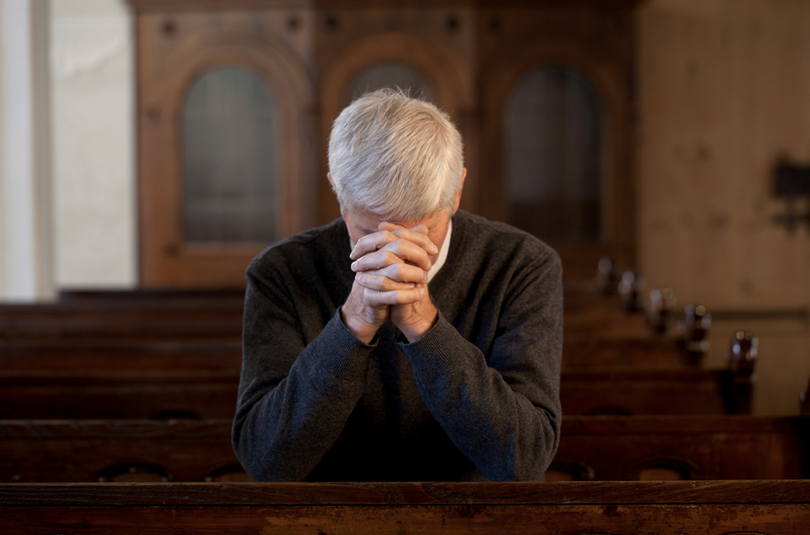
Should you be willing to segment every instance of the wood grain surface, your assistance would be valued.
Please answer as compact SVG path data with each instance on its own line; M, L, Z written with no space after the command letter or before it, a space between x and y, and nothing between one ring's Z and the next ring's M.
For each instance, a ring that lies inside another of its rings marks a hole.
M0 507L102 507L145 506L252 506L259 507L273 505L298 506L333 505L357 506L430 505L706 505L810 505L810 480L715 480L706 481L558 482L486 482L428 483L424 482L364 483L110 483L0 484Z
M810 522L810 481L746 481L615 483L530 483L250 484L157 484L0 485L0 530L6 534L149 533L291 533L295 534L390 533L543 533L566 534L599 533L670 534L697 533L720 534L743 533L790 534L805 533Z

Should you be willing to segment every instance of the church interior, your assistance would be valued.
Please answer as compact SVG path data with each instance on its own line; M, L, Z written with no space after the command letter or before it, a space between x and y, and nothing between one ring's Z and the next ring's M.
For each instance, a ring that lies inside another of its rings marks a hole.
M810 469L810 225L810 3L800 0L402 0L0 0L0 393L0 452L0 504L17 504L2 484L63 481L244 481L227 439L238 372L242 298L248 262L271 243L341 216L327 177L327 144L332 121L354 97L381 87L401 87L445 110L462 134L467 175L460 208L532 233L556 249L562 259L565 303L563 365L563 443L546 480L809 479ZM42 474L55 445L32 446L22 438L43 434L74 442L73 451L99 452L91 436L116 436L129 461L123 465L103 456L61 478ZM131 462L147 442L174 444L187 451L216 452L217 466ZM684 438L694 457L672 453L659 463L653 458L676 434L728 446L725 454ZM171 421L172 428L135 431L129 444L104 419ZM614 437L628 433L624 418L640 418L637 458L617 461L630 446ZM121 400L134 383L143 386L137 411ZM54 427L34 432L29 420L47 420ZM739 466L743 457L759 459L748 472ZM795 494L810 504L810 486ZM70 396L86 404L71 410Z

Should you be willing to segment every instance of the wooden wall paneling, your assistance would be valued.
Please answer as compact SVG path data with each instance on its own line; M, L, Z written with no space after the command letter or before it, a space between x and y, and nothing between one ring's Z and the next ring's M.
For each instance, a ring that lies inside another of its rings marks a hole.
M426 8L428 9L407 8L323 9L317 37L317 47L321 118L320 126L321 162L319 217L322 224L340 216L337 201L325 177L328 167L327 153L329 133L333 122L345 105L345 92L357 75L365 69L381 61L394 60L404 63L422 74L432 88L436 105L449 114L460 130L465 142L465 163L468 167L468 185L474 190L476 153L474 129L476 125L470 118L475 116L476 101L472 60L473 14L471 9ZM462 205L470 201L462 197Z
M312 192L311 148L306 141L312 139L312 80L301 56L279 31L272 29L287 22L286 11L271 12L203 12L139 13L137 20L138 46L138 89L141 285L147 287L244 286L244 271L250 259L268 244L184 244L182 212L182 145L180 120L183 101L190 83L206 68L229 65L245 67L265 79L277 97L282 115L280 134L279 205L283 213L277 222L283 236L311 227L315 220Z
M503 152L504 127L503 118L507 100L516 82L534 68L543 65L565 65L583 72L598 90L605 108L604 137L602 243L597 245L578 245L552 244L562 255L566 280L592 278L598 257L609 253L624 268L635 265L635 191L633 161L633 2L620 2L612 9L558 8L488 8L481 11L481 88L483 111L481 134L482 172L487 178L481 189L482 216L502 221L505 216L505 160Z
M138 12L138 50L142 281L144 286L213 285L216 272L223 274L219 284L242 286L245 262L259 249L254 246L183 246L176 207L181 194L177 117L182 95L191 77L205 66L225 62L252 67L263 74L280 95L283 109L290 111L284 126L282 154L289 156L282 173L287 191L281 204L300 217L289 216L282 221L285 235L316 223L326 223L339 215L338 204L324 176L328 169L326 151L331 123L345 104L345 88L364 69L380 61L397 60L419 71L434 89L436 103L450 114L465 138L465 156L468 173L461 207L497 220L504 218L504 176L502 146L504 105L515 81L539 64L567 64L583 72L597 88L606 105L603 204L603 244L568 246L554 243L564 258L566 279L591 279L597 258L609 252L624 268L635 265L635 200L632 144L634 0L574 2L563 7L553 2L475 2L462 0L433 3L413 1L394 6L377 2L243 0L229 4L214 0L178 0L159 4L149 0L130 0Z

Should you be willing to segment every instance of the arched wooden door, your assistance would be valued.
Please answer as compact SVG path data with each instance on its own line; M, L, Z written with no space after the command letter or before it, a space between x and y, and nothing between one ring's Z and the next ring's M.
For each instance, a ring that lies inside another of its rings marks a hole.
M282 40L238 29L257 22L258 16L244 13L229 20L235 29L211 29L191 16L177 15L171 18L143 15L138 18L138 31L151 37L139 39L139 187L140 273L142 287L243 287L246 265L262 249L281 238L315 225L316 196L312 186L312 87L303 64Z
M537 235L561 253L566 280L592 280L599 257L608 255L625 268L635 267L635 189L632 146L632 58L627 51L632 23L617 13L603 20L580 17L572 12L556 21L501 13L489 21L493 32L509 26L510 37L492 40L492 46L482 51L482 120L481 133L482 173L488 178L481 183L481 213L487 217L511 223ZM607 40L608 30L615 33L613 40Z

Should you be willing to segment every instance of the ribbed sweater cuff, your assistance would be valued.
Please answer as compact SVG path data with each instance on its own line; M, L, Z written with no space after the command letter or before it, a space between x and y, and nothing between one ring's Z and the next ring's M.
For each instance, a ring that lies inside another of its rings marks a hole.
M337 377L348 380L355 380L358 376L365 377L370 356L376 344L370 345L366 344L355 337L344 324L340 317L340 309L338 309L332 319L327 323L318 339L330 341L328 347L318 348L317 352L321 355L319 364L326 371Z
M430 380L464 364L464 354L457 351L459 347L458 340L461 336L455 328L439 313L438 321L431 330L414 343L399 343L399 345L410 361L415 375L425 380Z

